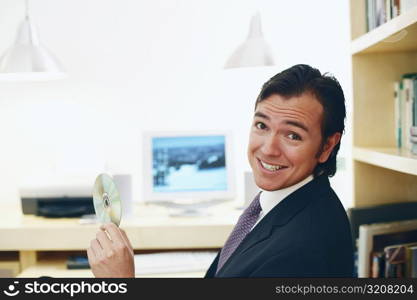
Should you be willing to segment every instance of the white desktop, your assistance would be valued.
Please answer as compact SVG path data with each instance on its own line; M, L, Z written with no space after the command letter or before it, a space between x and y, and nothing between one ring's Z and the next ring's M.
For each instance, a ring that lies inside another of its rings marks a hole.
M231 156L232 150L231 134L226 132L194 132L145 132L143 143L144 157L143 161L144 195L145 201L168 206L168 207L182 209L181 216L188 215L192 216L204 214L203 208L228 200L233 200L235 196L235 171Z

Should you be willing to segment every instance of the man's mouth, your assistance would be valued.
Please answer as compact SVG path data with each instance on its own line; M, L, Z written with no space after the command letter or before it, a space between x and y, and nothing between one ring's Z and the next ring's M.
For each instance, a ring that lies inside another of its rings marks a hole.
M287 168L287 166L281 165L276 165L270 164L258 159L263 168L269 171L274 172L275 172L282 169Z

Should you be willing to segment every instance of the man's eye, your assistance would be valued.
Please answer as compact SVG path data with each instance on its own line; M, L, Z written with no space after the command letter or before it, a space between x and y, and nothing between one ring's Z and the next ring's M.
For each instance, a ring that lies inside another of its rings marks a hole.
M256 122L255 125L256 128L261 129L262 129L262 130L266 128L266 125L264 123L260 122Z
M288 133L288 137L293 140L301 140L301 138L298 134L294 133L290 133L289 135Z

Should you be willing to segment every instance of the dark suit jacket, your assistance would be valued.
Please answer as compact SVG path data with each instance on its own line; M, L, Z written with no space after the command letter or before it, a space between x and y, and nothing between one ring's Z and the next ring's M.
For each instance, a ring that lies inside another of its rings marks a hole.
M330 186L327 176L322 175L314 179L285 198L266 215L245 238L221 269L217 275L216 272L219 253L206 273L206 278L215 277L352 277L353 271L353 247L349 222L345 211L339 199Z

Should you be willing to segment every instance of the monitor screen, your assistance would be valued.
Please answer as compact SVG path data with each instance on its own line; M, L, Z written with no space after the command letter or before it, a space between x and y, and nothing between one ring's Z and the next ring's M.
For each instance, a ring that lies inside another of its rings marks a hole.
M180 134L171 134L166 135L162 134L150 134L147 139L147 145L144 149L149 152L145 157L144 165L146 166L144 171L145 181L145 189L148 189L147 197L153 198L148 200L163 199L167 200L175 198L191 198L193 197L200 198L205 195L209 198L215 196L225 195L231 192L232 181L231 183L232 173L229 155L229 150L230 147L227 134L201 134L196 133Z
M189 136L167 137L156 137L152 138L152 160L153 192L180 192L203 191L227 191L227 180L225 150L225 136L217 135L219 136Z

